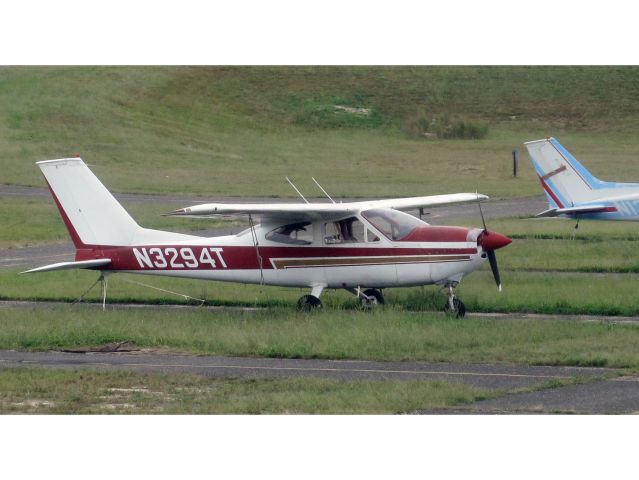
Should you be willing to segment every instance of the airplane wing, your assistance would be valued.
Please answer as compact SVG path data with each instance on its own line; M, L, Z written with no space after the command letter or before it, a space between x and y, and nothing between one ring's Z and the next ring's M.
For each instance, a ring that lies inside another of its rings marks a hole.
M582 206L563 208L552 208L539 213L534 216L538 218L553 217L561 215L580 215L596 213L603 213L616 211L615 207L603 205L589 205L587 206Z
M25 271L19 273L31 273L51 271L69 269L87 269L96 267L105 266L111 263L111 259L96 259L94 260L79 261L69 262L63 262L44 266Z
M327 220L339 218L372 208L391 208L399 210L407 210L458 203L482 201L489 198L485 195L473 193L458 193L441 195L405 198L377 200L342 203L307 203L285 204L281 203L267 204L231 204L213 203L197 205L176 210L164 215L173 216L187 216L199 218L207 218L218 215L255 214L267 219L287 220L316 220L323 219Z
M357 202L363 204L368 208L392 208L398 210L409 210L421 208L433 207L459 203L475 202L487 200L489 197L485 195L474 193L458 193L454 194L449 194L429 196L391 199L378 200L366 202Z

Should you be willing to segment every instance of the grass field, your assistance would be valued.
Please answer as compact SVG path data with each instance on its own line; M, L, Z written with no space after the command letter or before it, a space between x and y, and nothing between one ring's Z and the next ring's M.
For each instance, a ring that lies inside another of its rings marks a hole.
M47 414L96 414L100 413L131 414L350 414L364 413L375 414L408 413L421 409L440 408L458 405L494 396L493 392L446 382L357 381L349 382L310 378L252 380L230 379L211 379L185 374L148 375L125 372L72 371L54 371L42 369L0 369L0 414L14 413Z
M634 133L639 125L636 87L639 69L632 67L270 67L189 68L123 67L26 67L1 69L0 80L0 149L2 153L3 183L43 185L33 161L80 154L93 166L95 172L113 191L156 192L244 196L293 195L283 177L292 176L305 191L311 191L310 175L317 177L334 196L384 196L428 194L476 190L498 198L538 194L538 185L523 152L520 178L511 177L511 149L523 149L521 142L554 134L587 163L595 174L613 179L639 179L639 144ZM488 136L479 140L433 139L409 134L417 124L448 118L487 124ZM366 115L351 112L357 108L366 109Z
M527 312L606 315L639 315L639 298L635 294L639 286L639 280L634 274L590 274L566 272L522 272L502 270L503 292L498 292L490 272L486 266L482 271L471 274L458 286L457 293L471 311L498 312ZM108 302L183 303L183 297L147 287L147 285L205 300L210 305L273 307L279 306L294 310L297 299L308 292L304 289L249 285L121 274L109 277ZM65 271L28 275L17 275L17 270L0 272L0 299L74 301L97 280L97 273L88 271ZM384 291L389 307L413 311L440 311L446 299L437 286L387 289ZM326 309L356 310L360 307L352 294L341 290L328 290L321 297ZM89 301L100 301L98 285L84 297Z
M397 360L595 366L635 368L639 366L639 326L557 320L453 319L437 314L418 314L390 309L374 312L327 310L311 315L304 315L288 309L272 309L248 312L226 312L133 309L102 312L96 309L59 306L46 309L0 308L0 348L41 350L84 347L129 340L140 347L197 354L302 358Z

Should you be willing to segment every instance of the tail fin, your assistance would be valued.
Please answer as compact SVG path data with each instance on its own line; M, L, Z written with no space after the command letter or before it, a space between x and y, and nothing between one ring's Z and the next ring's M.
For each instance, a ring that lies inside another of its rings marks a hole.
M76 248L85 248L90 245L130 245L141 228L97 178L79 157L38 162L39 167L44 175L62 217Z
M594 200L597 196L593 191L607 186L607 182L603 182L595 177L553 137L547 139L529 142L525 143L535 169L538 175L551 207L556 208L566 208L578 203Z
M148 229L140 227L79 157L38 162L39 167L43 173L65 224L77 250L95 246L127 246L151 243L156 244L194 240L201 237L171 232Z

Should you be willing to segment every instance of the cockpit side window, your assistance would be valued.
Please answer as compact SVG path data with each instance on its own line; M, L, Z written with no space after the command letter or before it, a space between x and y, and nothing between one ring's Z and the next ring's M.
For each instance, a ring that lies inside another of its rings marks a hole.
M282 243L297 245L310 245L313 240L313 232L310 222L306 222L302 223L298 223L281 226L271 231L265 235L266 240Z
M357 243L362 243L366 241L365 228L364 224L357 217L351 217L343 220L325 223L325 229L324 244L330 244Z
M426 223L406 213L395 210L384 208L366 210L362 212L362 216L383 234L393 241L399 241L406 237L417 228L427 226Z

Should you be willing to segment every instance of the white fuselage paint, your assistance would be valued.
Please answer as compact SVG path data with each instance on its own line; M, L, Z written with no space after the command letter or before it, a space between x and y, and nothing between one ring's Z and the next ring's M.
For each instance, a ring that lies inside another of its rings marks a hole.
M392 242L384 238L378 245L366 244L364 248L386 250L390 248L471 249L476 253L450 254L451 260L440 260L447 255L432 255L438 259L429 262L429 254L421 257L419 263L405 260L399 255L388 264L318 266L287 268L230 269L225 260L224 247L250 246L255 247L251 233L245 234L189 240L182 243L171 243L172 247L133 246L134 252L142 270L120 270L121 272L219 281L294 287L305 287L320 285L330 288L360 287L402 287L444 283L451 278L458 281L464 276L478 269L486 260L476 242ZM259 248L278 247L285 251L287 247L279 243L266 240L263 235L270 229L256 226ZM203 250L211 252L210 257L194 255L192 247L200 246L216 245ZM202 262L211 264L213 268L196 269ZM329 255L331 249L339 246L308 245L314 247L323 246ZM385 253L378 258L388 259L389 254ZM375 259L375 255L365 257ZM316 260L325 257L312 257ZM336 257L326 255L332 260ZM286 255L280 260L287 260ZM356 244L348 246L357 248ZM161 269L169 266L173 268Z

